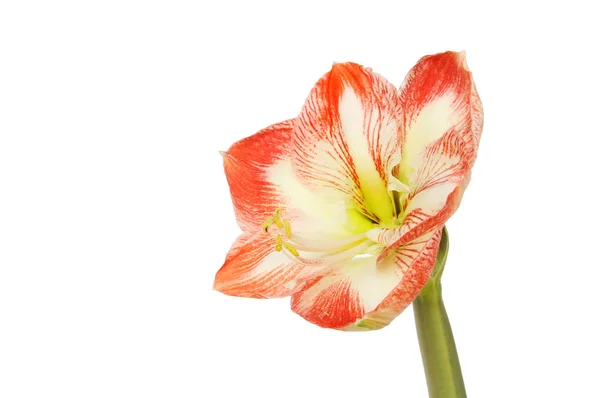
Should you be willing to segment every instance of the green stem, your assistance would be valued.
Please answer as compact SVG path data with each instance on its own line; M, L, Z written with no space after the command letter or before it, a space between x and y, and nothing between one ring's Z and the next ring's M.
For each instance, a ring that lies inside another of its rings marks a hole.
M447 231L444 227L435 267L429 280L413 303L414 313L421 352L430 398L466 398L466 393L458 356L451 328L442 298L441 278L443 273L449 246Z

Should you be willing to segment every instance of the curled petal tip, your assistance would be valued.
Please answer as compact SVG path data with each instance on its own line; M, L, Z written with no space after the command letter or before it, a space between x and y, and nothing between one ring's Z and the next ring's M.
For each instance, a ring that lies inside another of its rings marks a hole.
M219 154L224 157L228 156L228 153L225 151L219 151Z
M462 52L458 52L457 55L458 64L462 66L466 71L470 71L467 64L466 59L466 51L460 51Z

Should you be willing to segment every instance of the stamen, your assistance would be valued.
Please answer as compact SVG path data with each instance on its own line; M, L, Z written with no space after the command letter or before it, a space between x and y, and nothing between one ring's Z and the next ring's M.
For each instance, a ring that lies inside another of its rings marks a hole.
M365 240L359 244L347 250L339 252L335 254L327 256L324 256L327 265L330 266L336 265L346 261L347 259L352 258L356 255L362 253L371 246L373 245L371 241Z
M295 236L291 241L295 246L301 250L315 252L329 252L338 249L342 249L350 245L355 244L362 240L366 237L366 232L361 234L355 235L334 240L324 240L318 241Z
M273 217L268 217L262 225L262 229L264 233L268 232L268 228L272 225L274 224L275 220Z
M265 221L262 225L263 232L267 233L271 233L275 238L275 250L280 253L284 248L295 257L299 257L299 253L296 247L292 243L283 241L283 237L280 232L270 232L268 228L275 224L280 230L283 230L287 239L291 238L292 234L291 226L288 219L282 220L281 218L282 208L277 208L273 216L269 217Z
M309 259L293 256L285 251L282 252L291 260L299 264L307 266L315 266L319 267L322 266L333 267L342 264L344 264L355 256L362 253L374 244L369 241L364 241L360 244L355 246L350 249L330 255L326 254L318 257ZM284 242L284 244L288 242Z
M289 220L285 219L284 218L283 222L285 233L285 235L288 239L292 237L292 233L291 226Z
M299 257L299 255L298 251L293 245L288 242L283 242L283 247L289 251L294 257ZM281 238L281 236L277 236L280 238Z
M277 208L273 216L269 217L265 221L262 225L262 229L264 232L268 232L268 228L273 224L277 225L278 228L283 229L284 229L284 225L280 217L282 212L282 208Z
M337 239L332 239L316 240L303 238L293 234L290 221L287 219L281 219L282 209L278 208L272 216L266 219L262 226L262 230L275 238L275 251L281 252L293 262L308 266L335 266L345 263L356 255L364 252L375 243L367 239L367 233L363 233ZM269 229L272 225L277 225L277 230ZM300 257L300 250L303 254L304 258Z

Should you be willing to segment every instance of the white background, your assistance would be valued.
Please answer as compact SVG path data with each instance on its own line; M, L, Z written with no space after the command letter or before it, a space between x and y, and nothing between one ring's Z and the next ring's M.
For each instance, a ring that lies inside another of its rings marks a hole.
M347 333L318 329L291 312L287 300L259 301L231 298L212 291L213 278L238 232L218 151L268 125L296 115L313 84L336 61L359 61L399 85L409 68L424 54L464 49L485 108L485 126L478 160L461 208L450 221L451 249L444 280L446 304L451 318L470 397L599 397L598 254L598 136L599 78L597 14L589 2L469 2L313 2L215 1L2 2L0 9L0 397L427 397L411 308L384 330L368 333Z

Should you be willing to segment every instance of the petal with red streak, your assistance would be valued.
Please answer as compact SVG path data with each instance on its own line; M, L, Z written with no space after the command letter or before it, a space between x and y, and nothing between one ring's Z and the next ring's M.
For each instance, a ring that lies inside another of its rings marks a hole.
M404 239L411 240L415 237L441 227L455 211L458 207L469 180L470 172L467 155L465 149L466 144L454 130L447 133L435 142L428 145L421 153L414 164L415 169L410 182L411 190L403 200L404 217L401 230Z
M370 231L371 239L387 247L382 253L380 257L384 257L397 246L403 245L433 231L441 228L459 206L463 193L469 182L470 172L465 155L464 148L465 144L455 131L451 131L426 147L417 158L414 164L416 169L410 176L411 190L401 198L401 206L403 210L401 227L396 229L375 229Z
M441 229L435 232L427 234L397 248L390 256L394 256L395 260L403 272L402 280L384 299L375 310L365 314L361 319L350 325L346 326L343 330L354 331L363 331L380 329L386 326L414 301L429 278L434 267L442 233Z
M233 245L226 257L224 264L215 276L214 289L228 295L255 298L272 298L288 296L298 289L301 283L308 278L313 276L318 269L300 265L294 262L282 252L275 251L275 238L269 234L263 233L245 233L240 236Z
M375 257L355 259L345 266L306 282L300 291L292 295L292 310L307 320L322 327L348 330L372 328L385 326L409 304L418 294L427 280L434 265L441 232L436 231L397 247L388 257L379 260Z
M245 231L257 230L263 222L275 212L277 208L281 206L282 199L276 185L269 178L269 171L272 166L281 161L288 155L293 125L293 120L289 120L268 127L251 136L234 143L223 155L224 169L229 186L236 216L240 228Z
M407 172L418 154L428 145L441 137L448 131L456 131L458 135L465 143L464 149L469 167L474 163L483 125L483 112L471 73L467 66L464 53L446 52L424 57L411 69L401 87L401 97L404 114L404 121L403 128L406 136L402 152L402 168Z
M334 64L331 71L320 79L311 92L296 122L293 137L292 159L294 168L302 181L323 199L332 202L351 202L361 211L368 214L375 220L390 217L393 207L390 200L383 201L379 198L388 198L387 187L391 170L399 161L401 111L399 95L396 89L382 77L356 63Z
M403 210L401 234L403 238L392 245L388 251L394 246L441 227L459 206L464 191L468 185L470 170L474 163L483 124L483 116L481 104L471 74L466 65L464 53L447 52L439 54L423 57L409 73L401 89L401 94L404 110L404 128L406 137L402 150L402 159L397 177L410 188L409 194L403 196L401 206Z

